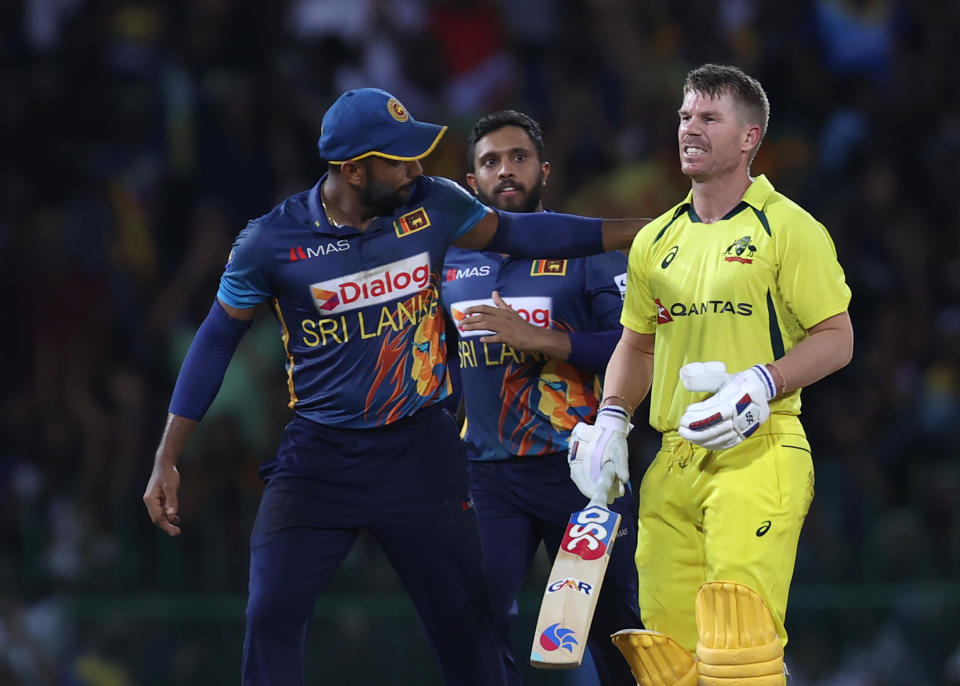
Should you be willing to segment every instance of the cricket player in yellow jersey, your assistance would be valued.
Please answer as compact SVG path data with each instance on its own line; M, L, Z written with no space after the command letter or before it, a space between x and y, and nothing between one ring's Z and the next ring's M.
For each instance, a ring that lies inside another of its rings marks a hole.
M735 67L707 64L687 74L679 116L678 139L681 169L693 182L690 194L637 235L630 250L622 336L606 370L601 408L594 425L578 424L571 440L570 475L585 494L590 494L601 465L610 460L625 470L629 416L650 390L650 424L663 434L661 448L643 478L639 494L637 562L641 616L647 630L625 630L613 635L641 686L692 685L785 685L783 647L787 642L784 620L800 531L813 495L814 475L810 448L800 421L801 389L846 365L852 357L853 331L847 311L850 295L829 232L798 205L776 191L763 175L752 177L749 169L768 126L769 102L760 84Z

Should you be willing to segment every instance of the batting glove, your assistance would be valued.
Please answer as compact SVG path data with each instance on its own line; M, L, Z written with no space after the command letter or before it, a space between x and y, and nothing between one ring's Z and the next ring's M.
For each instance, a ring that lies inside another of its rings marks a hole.
M612 461L616 477L614 485L607 494L607 503L624 494L624 485L629 479L628 453L626 438L632 426L628 412L622 407L611 405L600 408L594 425L579 422L572 430L569 445L568 462L572 479L583 495L591 499L596 495L597 483L603 465Z
M710 361L708 362L695 362L684 365L679 371L680 378L685 388L693 392L708 392L715 393L734 377L726 371L725 363L721 361Z
M680 435L691 442L711 450L723 450L735 446L753 434L770 415L769 402L776 396L776 387L772 376L764 365L756 365L733 376L727 375L722 362L708 362L683 372L693 365L686 365L680 372L681 379L688 390L710 390L709 385L716 386L715 395L703 401L689 405L681 418L678 430Z

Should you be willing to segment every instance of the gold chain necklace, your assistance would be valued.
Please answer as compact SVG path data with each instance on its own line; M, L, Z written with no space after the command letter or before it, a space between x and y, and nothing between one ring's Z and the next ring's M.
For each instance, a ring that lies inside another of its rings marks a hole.
M335 228L341 228L345 225L332 218L331 214L329 212L324 200L322 188L321 187L320 194L320 198L322 207L326 218L329 224Z

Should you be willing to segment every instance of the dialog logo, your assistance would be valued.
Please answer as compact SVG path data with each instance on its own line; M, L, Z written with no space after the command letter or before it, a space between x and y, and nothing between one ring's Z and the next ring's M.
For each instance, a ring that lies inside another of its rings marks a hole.
M552 298L535 296L527 297L503 297L504 301L527 323L543 328L549 328L552 320ZM461 337L469 337L495 335L495 332L484 330L463 330L461 324L470 316L464 313L466 309L473 306L484 305L495 307L492 299L472 299L459 301L450 304L450 313Z
M311 296L318 311L326 314L351 310L409 297L427 288L430 282L430 264L429 253L424 252L417 255L368 270L316 283L310 285Z

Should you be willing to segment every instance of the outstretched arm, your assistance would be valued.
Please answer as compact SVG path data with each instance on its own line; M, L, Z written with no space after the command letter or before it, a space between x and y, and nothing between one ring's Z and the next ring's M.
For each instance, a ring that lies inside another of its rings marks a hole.
M181 368L172 397L166 426L155 455L153 470L143 497L150 519L162 530L170 536L179 535L178 493L180 478L176 465L190 436L216 395L233 354L243 335L249 327L255 312L254 308L236 308L218 300L198 330Z
M483 218L471 229L453 243L458 247L475 250L493 250L520 257L533 258L567 258L580 257L629 247L636 233L649 222L649 218L625 219L601 219L551 212L517 213L489 210Z

